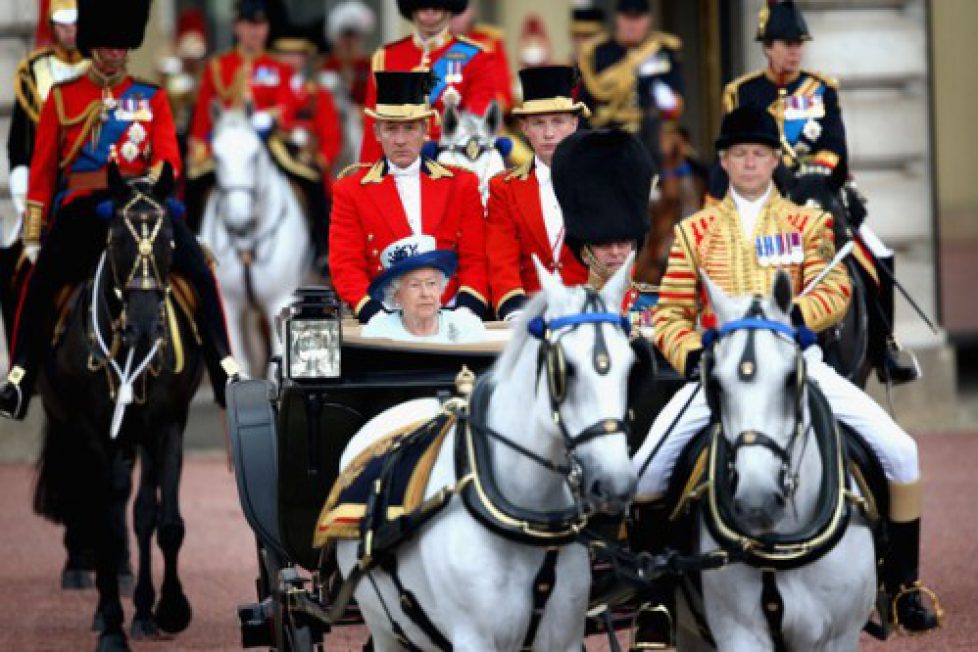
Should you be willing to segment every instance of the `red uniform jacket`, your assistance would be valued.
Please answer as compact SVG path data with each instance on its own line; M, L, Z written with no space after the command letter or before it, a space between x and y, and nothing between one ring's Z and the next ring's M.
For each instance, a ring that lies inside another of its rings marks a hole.
M386 159L381 159L371 166L361 164L351 173L340 178L335 185L329 237L329 266L333 283L340 297L359 313L369 299L367 292L369 284L382 270L380 255L387 246L412 234L393 177L387 174ZM424 159L421 173L421 212L424 233L435 237L438 249L452 249L458 253L458 271L445 290L445 301L458 293L458 302L472 305L473 301L485 308L487 304L485 227L477 176L457 168L447 168L429 159Z
M302 131L311 139L310 145L314 147L317 160L313 162L322 171L324 183L328 185L331 178L331 169L342 147L342 133L339 119L331 93L314 82L295 75L288 85L290 96L288 110L279 121L280 128L290 134L294 143L300 145L294 138L297 132Z
M114 98L118 98L112 108L107 108L103 100L103 89L87 74L77 79L55 86L46 101L39 120L29 179L28 214L24 236L28 240L37 240L50 212L56 193L64 192L61 205L106 186L105 173L110 158L115 158L123 176L139 176L161 169L163 162L169 162L178 176L181 163L170 106L165 91L154 84L127 76L109 90ZM106 124L101 119L104 110L109 119Z
M558 271L565 285L584 284L588 278L588 271L566 245L562 245L556 261L548 236L540 202L539 185L531 162L497 175L490 180L486 234L489 270L489 282L493 306L500 318L521 306L527 295L539 291L540 285L531 256L535 255L550 272Z
M322 67L324 71L337 72L352 102L360 106L364 106L369 81L372 76L370 57L359 57L351 59L343 59L335 55L330 55L325 58Z
M458 43L462 49L477 48L477 53L465 61L460 71L454 73L461 79L443 80L435 101L430 104L440 115L444 108L443 102L444 92L450 85L460 93L460 108L481 115L496 96L496 79L491 58L478 44L464 37L453 37L446 31L429 54L425 54L416 36L410 36L382 47L375 52L371 63L372 71L405 71L434 70L437 77L445 77L442 68L453 61L456 55L454 49ZM365 116L360 158L364 162L372 162L384 155L374 135L373 128L374 120L369 116ZM372 74L368 81L365 107L376 106L376 81ZM440 136L440 126L433 123L430 138L437 141Z
M278 109L281 114L288 110L291 95L287 85L293 73L290 67L264 53L248 58L236 48L213 58L204 70L191 126L188 153L191 177L207 171L210 156L209 145L212 127L211 106L213 100L217 100L222 107L228 107L251 100L255 110L270 111Z
M495 78L496 99L504 113L508 113L513 106L513 83L502 30L495 26L483 24L476 24L467 36L472 40L480 44L492 60L492 66Z

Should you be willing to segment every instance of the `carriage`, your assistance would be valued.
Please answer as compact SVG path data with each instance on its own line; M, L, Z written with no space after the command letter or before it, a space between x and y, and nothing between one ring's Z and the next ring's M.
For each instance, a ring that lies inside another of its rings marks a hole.
M358 622L356 608L334 609L336 588L322 572L325 561L311 544L319 513L339 472L340 456L347 442L368 420L388 408L414 398L437 396L446 399L456 393L456 378L463 367L478 375L490 367L509 338L509 324L489 323L487 340L478 344L456 345L396 342L361 337L356 322L342 318L336 297L326 288L301 288L278 322L284 345L275 380L249 380L232 385L228 393L228 421L235 474L243 512L256 537L258 550L257 602L239 607L243 645L289 650L313 649L333 626ZM684 380L647 348L649 356L637 366L630 385L637 399L630 402L631 432L646 433L653 417Z

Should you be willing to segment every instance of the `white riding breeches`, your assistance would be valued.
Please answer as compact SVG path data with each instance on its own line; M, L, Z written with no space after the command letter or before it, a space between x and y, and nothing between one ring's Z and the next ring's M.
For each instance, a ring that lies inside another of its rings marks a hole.
M893 483L906 484L917 482L920 474L916 442L873 400L860 389L842 377L822 360L822 351L816 344L807 348L804 353L807 375L816 382L830 405L836 418L860 434L872 449L880 461L888 480ZM704 391L699 389L699 383L687 383L669 402L655 420L646 439L633 459L633 466L637 473L663 437L665 437L639 481L637 496L638 500L651 500L664 495L676 463L683 449L710 421L710 411ZM697 393L670 431L670 427L689 400L693 392Z

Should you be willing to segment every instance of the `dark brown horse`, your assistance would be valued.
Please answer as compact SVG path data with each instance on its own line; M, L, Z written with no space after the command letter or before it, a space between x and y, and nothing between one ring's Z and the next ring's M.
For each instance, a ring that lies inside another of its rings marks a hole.
M115 168L110 169L111 210L106 210L107 241L105 252L88 282L78 293L63 323L58 343L47 358L39 386L51 434L75 440L72 460L45 458L44 465L64 473L41 472L38 493L47 497L42 506L51 515L70 515L85 528L84 537L94 545L96 581L99 597L95 620L101 627L98 650L128 650L116 569L126 533L118 524L119 491L127 485L119 478L115 461L139 453L142 474L133 517L139 549L139 570L134 594L135 612L132 627L134 638L184 630L191 620L191 610L177 574L177 560L185 530L178 503L184 432L190 403L202 374L201 352L189 320L177 310L171 292L170 271L173 259L173 219L166 200L173 188L173 172L167 167L156 184L143 180L124 181ZM151 573L151 538L155 531L164 559L164 575L157 604Z

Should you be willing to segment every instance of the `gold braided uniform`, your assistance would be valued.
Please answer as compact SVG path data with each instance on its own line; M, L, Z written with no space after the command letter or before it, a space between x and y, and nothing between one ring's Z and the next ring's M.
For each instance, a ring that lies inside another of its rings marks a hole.
M675 237L653 318L656 345L675 368L684 375L687 354L702 347L700 329L716 327L716 317L708 304L699 273L704 272L726 293L733 296L766 295L770 292L777 271L784 268L791 276L795 299L807 326L817 332L836 324L845 315L851 295L851 286L845 267L839 264L805 297L798 296L807 284L817 277L835 255L831 215L818 210L800 207L783 198L772 188L771 195L759 215L752 238L746 238L733 200L729 192L722 202L704 209L684 220L674 228ZM790 241L791 234L799 234L803 258L762 266L754 240L768 236L787 236Z

